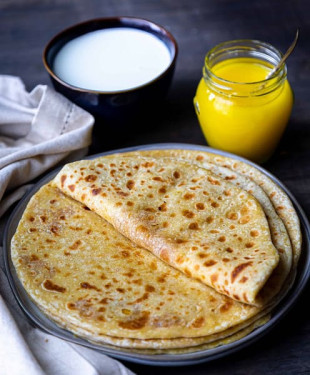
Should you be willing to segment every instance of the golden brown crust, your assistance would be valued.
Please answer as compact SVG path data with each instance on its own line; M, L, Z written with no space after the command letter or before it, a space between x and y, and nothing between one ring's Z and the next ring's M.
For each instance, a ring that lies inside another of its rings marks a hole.
M160 159L140 157L110 159L102 158L92 161L82 161L66 165L55 179L55 183L68 195L82 202L109 222L121 233L139 245L148 249L170 265L214 288L219 292L239 301L256 305L255 298L270 276L279 261L279 255L272 242L268 224L261 206L253 196L238 187L206 170L180 160L165 158ZM97 174L97 181L88 181L90 174ZM251 230L256 230L257 238L251 235ZM68 187L75 185L74 192Z
M269 319L269 314L287 292L293 283L300 251L301 237L298 219L287 196L265 176L253 167L209 153L184 150L157 150L110 156L95 161L96 165L81 162L72 165L58 176L58 187L82 203L71 199L50 184L42 188L29 203L12 241L12 257L18 276L32 299L56 323L89 340L109 346L119 346L126 350L149 354L178 354L207 349L238 340ZM258 260L251 253L262 239L262 227L258 227L253 216L269 228L267 237L274 245L279 257L279 264L265 280L255 300L257 307L235 301L239 299L249 301L247 289L252 276L247 273ZM195 280L201 267L207 272L212 287L221 285L221 267L227 272L226 279L237 292L229 291L230 298ZM131 242L89 208L98 212L128 237L134 239L136 243ZM253 207L267 216L268 223L252 212ZM207 228L208 241L216 243L216 251L212 253L215 244L206 243L202 228ZM146 244L155 249L156 257L140 246ZM181 269L183 274L162 262L159 258ZM239 241L243 244L242 252L235 253ZM101 176L108 173L105 184ZM204 181L203 189L196 189ZM247 228L245 236L241 228ZM172 189L179 184L177 191Z

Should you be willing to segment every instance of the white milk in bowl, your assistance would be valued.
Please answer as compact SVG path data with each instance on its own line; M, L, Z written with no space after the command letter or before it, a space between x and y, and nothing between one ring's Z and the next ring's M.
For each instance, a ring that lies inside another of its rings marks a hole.
M151 81L162 74L169 66L172 59L168 48L161 40L152 34L138 29L123 27L98 30L87 33L72 40L65 44L60 50L55 57L53 67L54 73L62 80L73 86L83 89L106 92L112 92L132 89L145 84Z

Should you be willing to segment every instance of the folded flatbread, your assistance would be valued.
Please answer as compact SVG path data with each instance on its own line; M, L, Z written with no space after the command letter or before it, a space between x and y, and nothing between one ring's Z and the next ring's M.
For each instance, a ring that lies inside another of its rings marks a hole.
M231 183L228 179L222 178L205 169L184 161L169 158L127 157L118 157L81 161L66 165L56 177L54 182L64 193L81 202L112 224L117 230L137 244L147 249L172 266L212 287L217 291L239 301L259 306L259 294L279 262L279 253L273 244L266 216L260 204L251 194Z
M301 240L298 216L295 211L289 198L272 180L255 168L249 165L239 161L222 157L217 155L200 151L171 149L163 150L149 150L110 155L105 158L126 157L150 157L161 158L165 157L176 158L192 163L209 170L216 175L229 181L233 184L245 190L256 198L261 205L264 211L269 224L272 240L279 253L280 259L278 265L261 291L257 300L262 304L271 303L271 301L280 291L285 280L290 276L290 272L295 272L301 249ZM239 165L239 172L234 171L228 167L228 162L235 168ZM246 175L245 170L246 170L251 178ZM290 230L291 240L288 233ZM240 170L244 172L241 175Z

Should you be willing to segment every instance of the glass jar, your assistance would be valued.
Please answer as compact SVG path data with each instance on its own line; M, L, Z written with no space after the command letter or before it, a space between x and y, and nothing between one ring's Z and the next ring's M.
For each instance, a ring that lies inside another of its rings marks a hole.
M267 75L280 60L282 55L279 51L269 44L253 40L236 40L220 44L209 51L205 58L205 64L203 70L203 77L199 83L194 101L195 110L202 130L209 145L215 148L231 152L261 163L267 160L273 153L284 131L290 116L293 104L293 94L287 79L287 69L284 64L272 77L266 79Z

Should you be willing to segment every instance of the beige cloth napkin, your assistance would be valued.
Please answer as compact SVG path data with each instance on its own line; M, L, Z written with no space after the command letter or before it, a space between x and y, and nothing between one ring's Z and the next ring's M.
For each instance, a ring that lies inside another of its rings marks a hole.
M30 186L29 182L60 162L64 163L75 160L84 156L91 141L91 133L94 120L92 116L46 86L40 85L29 93L25 89L23 82L17 77L7 76L0 76L0 218L13 203L20 199ZM3 270L2 255L0 261L0 375L7 375L57 375L130 375L134 374L117 361L92 350L70 343L47 334L30 325L21 311L14 298ZM3 229L7 218L3 218L0 224L0 244L2 244Z

